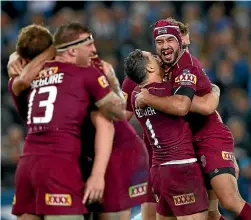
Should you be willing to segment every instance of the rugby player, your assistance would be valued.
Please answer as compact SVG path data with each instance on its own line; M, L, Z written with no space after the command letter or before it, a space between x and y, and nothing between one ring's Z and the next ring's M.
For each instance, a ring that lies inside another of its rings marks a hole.
M26 123L28 132L25 142L24 151L19 163L15 177L16 193L13 206L13 214L18 215L18 219L38 219L41 214L47 219L83 219L82 214L87 212L86 207L82 205L83 194L82 190L83 186L80 170L78 164L78 159L80 152L80 127L87 112L87 108L90 103L88 96L91 95L100 111L112 119L122 119L124 115L123 104L120 98L112 91L103 75L92 67L84 68L79 65L88 65L90 55L93 51L93 42L89 30L72 22L71 27L77 32L74 39L64 39L65 43L69 41L74 41L72 47L65 47L63 51L58 53L53 62L45 64L42 71L38 74L30 66L36 67L53 55L36 58L34 64L32 60L24 69L21 75L11 78L9 82L9 88L17 109ZM46 28L34 24L23 29L20 33L17 45L17 53L29 61L49 47L52 42L52 36ZM105 159L107 163L109 157L99 161L99 170ZM60 38L62 33L57 32L54 39ZM103 142L101 149L106 147ZM109 122L112 128L113 124Z
M135 206L143 203L146 201L147 191L147 184L149 177L148 153L142 140L137 135L135 129L131 126L127 120L122 120L120 121L114 122L115 133L113 145L113 149L106 173L105 178L105 188L103 200L101 204L90 205L89 210L100 214L95 218L100 219L108 219L114 220L118 219L125 220L130 220L131 208ZM86 118L83 127L83 144L84 146L81 160L80 161L80 165L84 169L86 166L86 157L88 157L91 166L91 161L95 155L93 151L93 143L95 132L97 132L90 122L90 118ZM110 74L105 74L111 86L116 93L118 93L116 87L111 85L118 84L117 78L113 83L114 72L110 72ZM105 72L98 57L92 59L92 65L99 69L100 71ZM96 111L95 108L90 109L91 115ZM89 153L88 150L85 146L89 146ZM121 93L122 97L123 93Z
M235 174L234 141L230 131L221 121L218 114L215 112L207 116L199 114L189 114L187 119L191 126L193 134L193 142L196 149L196 154L200 159L203 170L206 175L208 186L212 188L224 208L233 212L242 219L248 219L251 215L251 206L242 199L239 193ZM145 89L137 96L137 102L140 107L146 105L167 113L171 113L175 110L173 102L182 107L185 116L190 108L192 99L194 94L201 96L208 94L211 90L211 86L210 81L197 59L187 52L181 49L181 40L179 27L172 24L166 20L159 20L155 25L153 33L156 47L156 52L163 62L166 69L165 79L171 81L173 86L173 96L169 97L158 97L150 94Z
M151 188L151 182L149 179L148 196L148 202L142 205L141 211L143 220L152 220L156 219L156 208L155 199L153 196ZM126 76L124 80L122 85L122 89L125 94L127 98L127 106L126 104L127 115L128 121L132 117L133 113L131 102L131 96L132 92L137 85L136 83L131 80ZM166 19L174 25L178 25L181 33L182 43L182 45L183 49L188 50L188 46L190 45L189 32L188 25L183 24L183 23L171 18ZM204 114L208 114L212 113L215 109L216 108L215 104L208 99L209 100L204 100L204 104L202 104L203 109L200 110L202 110ZM146 139L144 134L143 138L149 154L149 159L150 159L149 163L151 168L151 166L152 149L147 138ZM218 207L217 205L217 209L218 211ZM215 219L213 220L217 220L219 219ZM211 211L210 214L211 216Z
M172 83L168 82L162 82L164 71L160 66L159 62L148 52L143 52L139 50L134 50L125 60L125 71L128 77L139 85L134 90L132 94L132 101L134 113L147 135L148 140L151 144L153 151L151 174L151 179L154 191L158 199L157 207L158 219L166 217L171 220L174 215L180 220L190 219L207 220L207 215L208 203L206 189L204 185L204 181L200 167L197 160L192 142L192 132L188 124L183 117L174 117L161 112L149 107L142 109L136 106L136 98L141 88L146 88L152 94L160 96L171 96Z

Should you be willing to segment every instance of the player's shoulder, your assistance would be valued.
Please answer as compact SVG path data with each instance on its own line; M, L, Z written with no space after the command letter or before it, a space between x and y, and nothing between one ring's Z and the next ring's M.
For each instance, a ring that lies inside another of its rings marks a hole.
M122 86L123 91L125 89L129 89L127 88L131 89L136 87L138 85L136 83L132 81L129 77L126 76L123 81Z

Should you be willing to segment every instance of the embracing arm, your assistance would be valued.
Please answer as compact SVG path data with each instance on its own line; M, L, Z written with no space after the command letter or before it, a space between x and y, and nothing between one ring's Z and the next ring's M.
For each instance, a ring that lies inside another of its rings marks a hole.
M22 93L21 92L30 87L31 82L35 79L35 78L39 72L43 67L44 63L48 60L52 59L55 55L55 48L52 46L45 51L41 54L36 57L30 62L25 66L20 75L16 77L12 85L12 89L15 95L18 96Z
M214 113L218 106L219 102L220 90L218 86L213 84L212 85L212 91L202 97L196 96L194 96L191 107L190 111L204 115L208 115Z
M189 111L191 105L191 101L189 97L181 95L177 95L162 97L160 97L149 94L149 95L145 101L145 103L153 108L165 113L180 116L185 116Z

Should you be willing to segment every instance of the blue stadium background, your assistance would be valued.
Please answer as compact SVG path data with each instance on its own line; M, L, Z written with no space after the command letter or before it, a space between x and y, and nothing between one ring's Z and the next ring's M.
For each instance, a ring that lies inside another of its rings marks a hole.
M101 57L111 63L115 67L118 78L122 81L124 76L123 71L123 60L126 55L135 48L153 51L150 24L160 18L173 17L190 25L191 44L190 49L191 53L199 58L207 72L211 80L221 88L221 97L220 104L218 109L224 121L231 130L235 139L235 150L240 169L239 188L242 196L251 203L251 113L250 109L251 97L251 24L250 20L251 8L251 2L238 1L226 2L159 2L155 1L143 2L86 2L82 1L74 2L45 1L41 2L37 1L26 2L22 1L1 1L1 71L1 96L2 100L1 129L2 140L1 145L1 181L2 219L11 219L10 210L13 194L13 178L17 161L22 150L25 131L21 121L14 108L7 90L8 79L6 70L6 66L9 54L15 50L15 44L20 28L32 23L45 24L53 31L61 24L70 21L77 20L92 27L95 33L96 44ZM232 215L222 210L229 219L235 219ZM136 122L132 120L137 130L140 130ZM140 209L134 208L133 215L137 213Z

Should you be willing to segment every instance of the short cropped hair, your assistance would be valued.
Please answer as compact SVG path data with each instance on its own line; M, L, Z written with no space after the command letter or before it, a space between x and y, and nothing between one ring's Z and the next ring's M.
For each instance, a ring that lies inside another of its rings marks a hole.
M124 65L124 70L126 75L133 81L138 84L141 84L147 77L147 71L146 67L148 62L148 58L144 56L141 50L139 49L137 49L135 50L129 54L129 56L125 58Z
M51 46L53 42L53 38L49 30L45 27L41 25L33 24L25 27L21 29L18 38L16 46L16 50L19 55L23 58L31 60L32 59L44 51L49 47Z
M78 39L80 34L86 33L91 34L92 32L90 28L86 26L83 26L81 23L77 22L69 22L71 23L64 24L59 27L56 31L54 35L53 42L55 46L77 40Z

